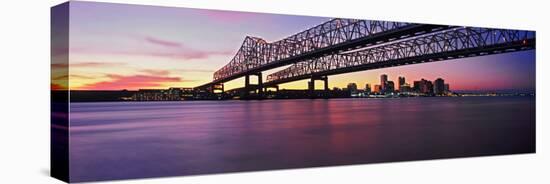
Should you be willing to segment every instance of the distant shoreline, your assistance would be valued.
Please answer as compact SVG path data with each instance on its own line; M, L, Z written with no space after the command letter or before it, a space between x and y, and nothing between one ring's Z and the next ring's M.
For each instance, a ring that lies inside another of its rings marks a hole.
M182 100L152 100L148 101L130 100L86 100L82 101L76 100L70 100L70 102L75 103L83 103L106 102L141 102L145 103L160 102L180 102L203 101L250 101L273 100L297 100L302 99L317 100L340 99L396 99L419 98L457 98L480 97L536 97L536 94L527 94L521 93L523 94L500 94L496 95L474 94L461 94L461 96L414 96L392 97L340 97L318 98L273 98L251 99L220 99L222 100L214 99L204 99Z

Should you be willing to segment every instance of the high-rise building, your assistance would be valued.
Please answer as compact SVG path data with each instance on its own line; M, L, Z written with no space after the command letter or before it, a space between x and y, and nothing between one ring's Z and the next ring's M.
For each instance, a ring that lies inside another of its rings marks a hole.
M405 77L403 76L399 76L398 79L398 90L401 91L402 90L401 88L404 84L405 86Z
M405 83L404 85L400 86L400 91L399 91L400 93L411 92L412 90L409 84Z
M445 84L443 79L441 78L437 78L434 82L433 91L435 95L443 95L445 92Z
M373 92L374 93L380 93L381 91L381 86L379 85L374 85Z
M395 87L393 86L395 86L393 81L387 81L386 86L386 88L384 92L387 93L391 93L395 91Z
M423 93L428 94L433 94L434 85L433 84L431 81L426 80L425 85L423 89Z
M348 90L352 93L357 93L357 87L356 83L349 83L347 86L347 90Z
M449 93L450 91L450 87L448 83L444 85L444 89L445 93Z
M370 93L371 92L371 88L370 84L367 83L365 87L365 91L366 93Z
M426 80L422 78L420 81L414 81L414 85L413 88L415 92L427 94L433 94L433 85L431 81Z
M382 74L380 77L380 84L381 92L383 93L386 89L386 85L388 80L388 76L386 74Z
M415 92L419 92L421 91L420 87L421 89L421 85L422 81L414 81L413 84L413 91Z

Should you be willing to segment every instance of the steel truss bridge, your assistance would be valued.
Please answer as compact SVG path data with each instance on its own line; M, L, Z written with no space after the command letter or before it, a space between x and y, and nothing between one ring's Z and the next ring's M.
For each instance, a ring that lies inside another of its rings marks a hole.
M214 73L214 81L195 88L212 91L219 90L223 91L223 83L245 76L245 84L242 90L247 94L252 91L261 95L266 88L271 87L278 88L279 84L300 80L311 79L308 88L313 91L315 79L324 81L325 90L328 90L328 76L333 75L366 70L388 67L453 59L487 55L526 50L535 48L535 31L466 27L423 24L347 19L333 19L322 24L275 42L269 43L260 38L246 37L242 45L230 62ZM291 66L267 76L267 82L263 81L261 72L287 65ZM258 76L258 84L250 84L250 76Z

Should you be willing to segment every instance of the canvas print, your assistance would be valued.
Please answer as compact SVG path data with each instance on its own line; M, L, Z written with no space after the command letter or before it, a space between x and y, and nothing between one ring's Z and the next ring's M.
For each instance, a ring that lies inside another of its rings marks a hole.
M51 175L66 182L81 182L153 177L176 176L389 162L510 154L535 153L535 95L536 31L495 28L357 19L274 14L121 4L72 1L51 8Z

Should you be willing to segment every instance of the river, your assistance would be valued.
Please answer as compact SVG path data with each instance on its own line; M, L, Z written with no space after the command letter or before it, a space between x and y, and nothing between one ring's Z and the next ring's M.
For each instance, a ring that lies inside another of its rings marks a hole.
M535 97L430 97L424 98L366 99L316 99L241 101L133 102L70 103L70 171L71 181L83 181L170 176L260 170L387 162L427 159L523 153L535 152Z

